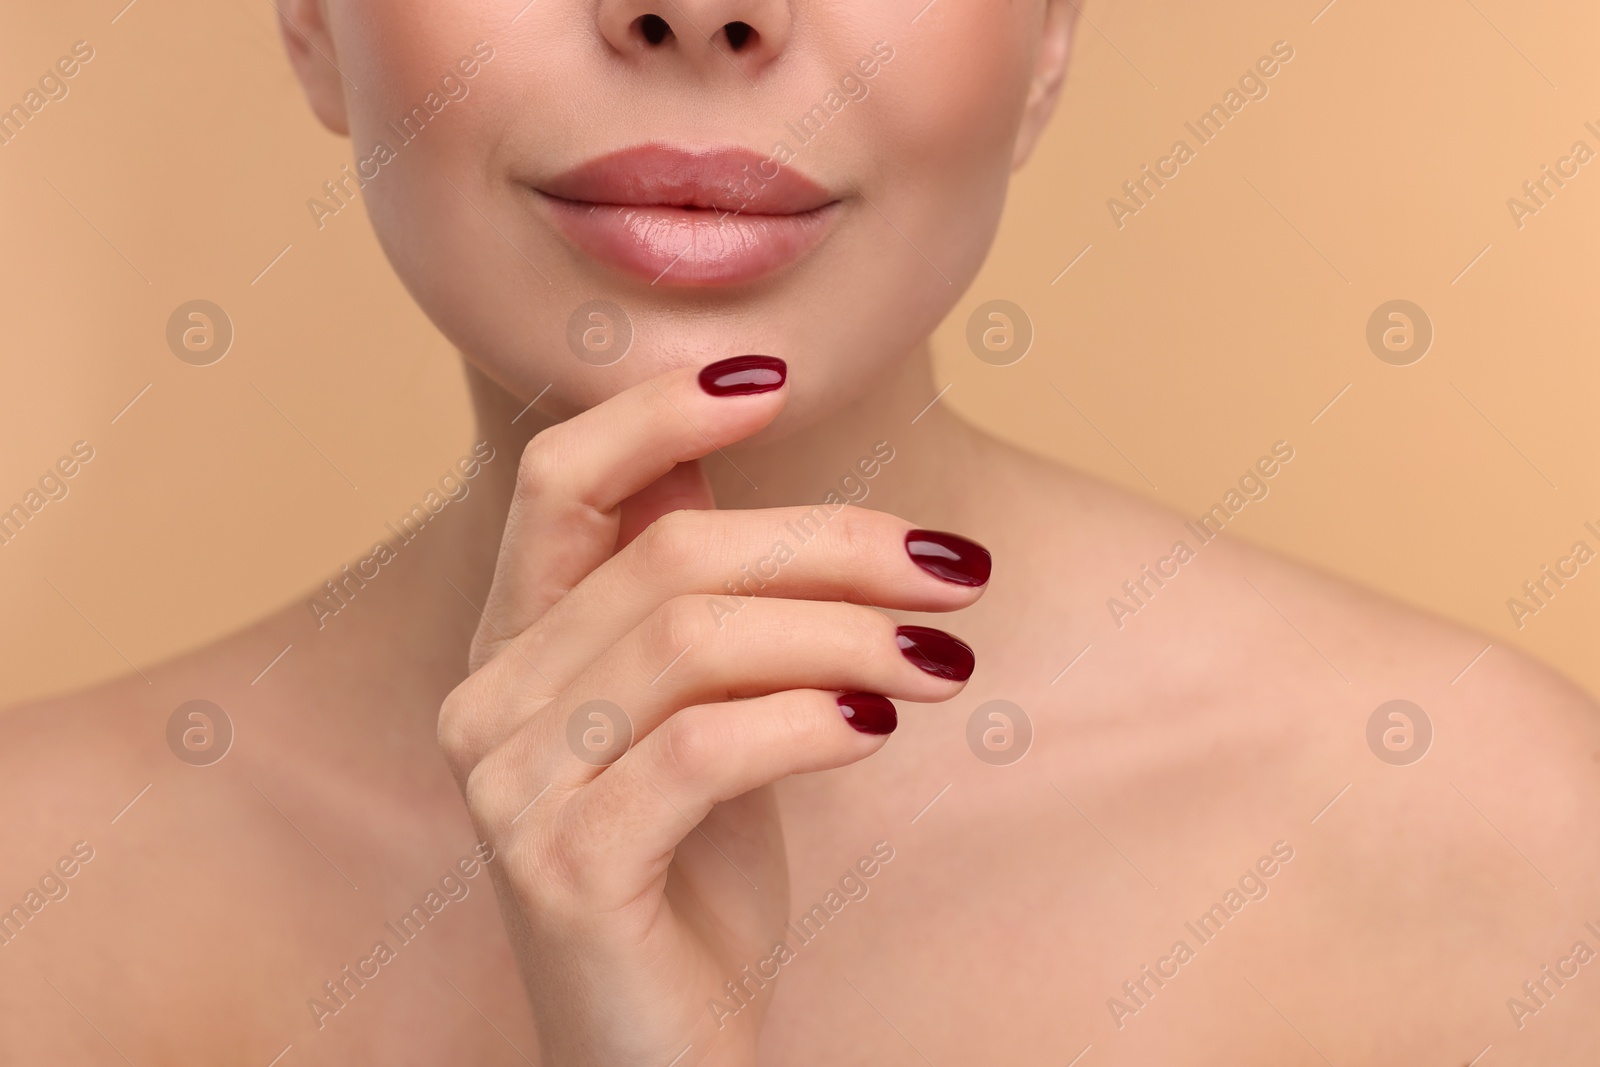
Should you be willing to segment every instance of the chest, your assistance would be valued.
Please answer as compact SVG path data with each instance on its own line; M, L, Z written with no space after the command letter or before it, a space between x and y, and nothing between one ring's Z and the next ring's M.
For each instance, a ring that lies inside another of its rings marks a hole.
M1513 963L1522 935L1509 926L1487 930L1458 907L1450 887L1471 884L1486 894L1485 873L1437 827L1415 826L1391 841L1342 824L1319 827L1305 815L1252 806L1231 782L1199 773L1140 790L1149 776L1133 776L1124 791L1107 793L1061 763L1041 762L1037 773L1003 781L953 770L947 792L934 780L919 804L885 805L870 830L858 834L828 812L789 829L795 888L790 914L823 916L854 853L884 839L895 851L866 889L818 922L790 926L795 958L783 967L762 1040L771 1064L898 1062L1064 1064L1089 1049L1093 1064L1208 1063L1224 1048L1240 1063L1411 1062L1499 1019L1518 980ZM1384 827L1385 799L1373 794L1342 814L1356 827ZM1492 1034L1465 1051L1462 1064L1494 1038ZM1173 792L1186 793L1179 815L1169 806Z
M1200 1063L1221 1047L1260 1063L1321 1062L1308 1040L1337 1062L1381 1062L1385 1035L1458 1029L1504 1008L1480 962L1490 946L1505 960L1508 996L1522 979L1499 931L1468 930L1451 917L1449 888L1474 876L1421 849L1431 831L1419 825L1394 853L1360 845L1331 818L1322 828L1250 805L1226 777L1141 773L1112 789L1044 747L1016 766L996 767L967 758L886 760L882 778L796 780L782 793L791 886L788 958L769 987L764 1061L773 1065L888 1062L1064 1064L1088 1048L1095 1064ZM131 1018L168 1018L174 999L203 1007L189 1032L125 1026L116 1037L136 1062L162 1062L175 1040L240 1050L265 1063L290 1046L296 1063L537 1063L536 1038L488 875L462 876L452 842L416 842L402 867L356 841L320 840L358 880L353 885L299 835L263 824L245 833L230 821L231 835L195 836L193 854L107 856L105 887L72 901L77 964L111 967L119 1010ZM1341 820L1379 825L1385 804L1352 794Z

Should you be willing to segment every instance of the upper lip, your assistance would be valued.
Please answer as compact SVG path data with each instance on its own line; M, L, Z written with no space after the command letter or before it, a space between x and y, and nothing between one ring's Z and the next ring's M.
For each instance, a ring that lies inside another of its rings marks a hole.
M821 208L836 200L825 188L790 167L783 166L758 153L739 147L698 149L659 144L648 144L619 150L588 161L535 185L540 191L558 198L583 203L639 207L670 207L752 215L782 216L800 214Z

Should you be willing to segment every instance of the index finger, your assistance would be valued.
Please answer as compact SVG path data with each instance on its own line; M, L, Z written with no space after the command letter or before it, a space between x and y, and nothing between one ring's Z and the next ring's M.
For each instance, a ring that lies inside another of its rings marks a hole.
M777 357L744 354L698 368L678 368L635 386L535 436L523 451L493 582L471 654L470 669L475 671L615 551L620 523L619 504L683 464L750 436L775 419L785 403L786 363Z

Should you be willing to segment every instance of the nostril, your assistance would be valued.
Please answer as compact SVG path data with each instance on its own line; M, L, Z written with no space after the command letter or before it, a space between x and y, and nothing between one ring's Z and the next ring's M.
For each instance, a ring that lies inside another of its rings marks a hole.
M737 21L728 23L723 29L731 49L736 52L742 50L756 34L754 28L744 22Z
M652 45L659 45L672 34L671 26L662 18L653 14L647 14L635 20L635 27L647 42Z

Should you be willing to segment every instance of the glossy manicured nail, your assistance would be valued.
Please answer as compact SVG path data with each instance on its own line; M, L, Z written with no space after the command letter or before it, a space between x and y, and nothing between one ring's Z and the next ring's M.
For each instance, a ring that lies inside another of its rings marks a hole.
M700 372L698 378L701 387L710 395L719 397L751 395L773 391L781 387L786 379L786 363L781 358L753 354L728 358L707 365Z
M991 555L984 547L970 540L949 533L918 529L907 532L905 540L906 549L914 562L927 572L945 581L964 586L982 586L989 580L992 564Z
M975 657L971 647L944 631L926 627L909 625L897 627L897 644L906 658L919 668L937 677L957 681L966 681L971 675L975 666Z
M836 700L846 721L856 730L866 734L881 735L890 733L897 727L897 712L891 701L880 695L859 692L842 694Z

